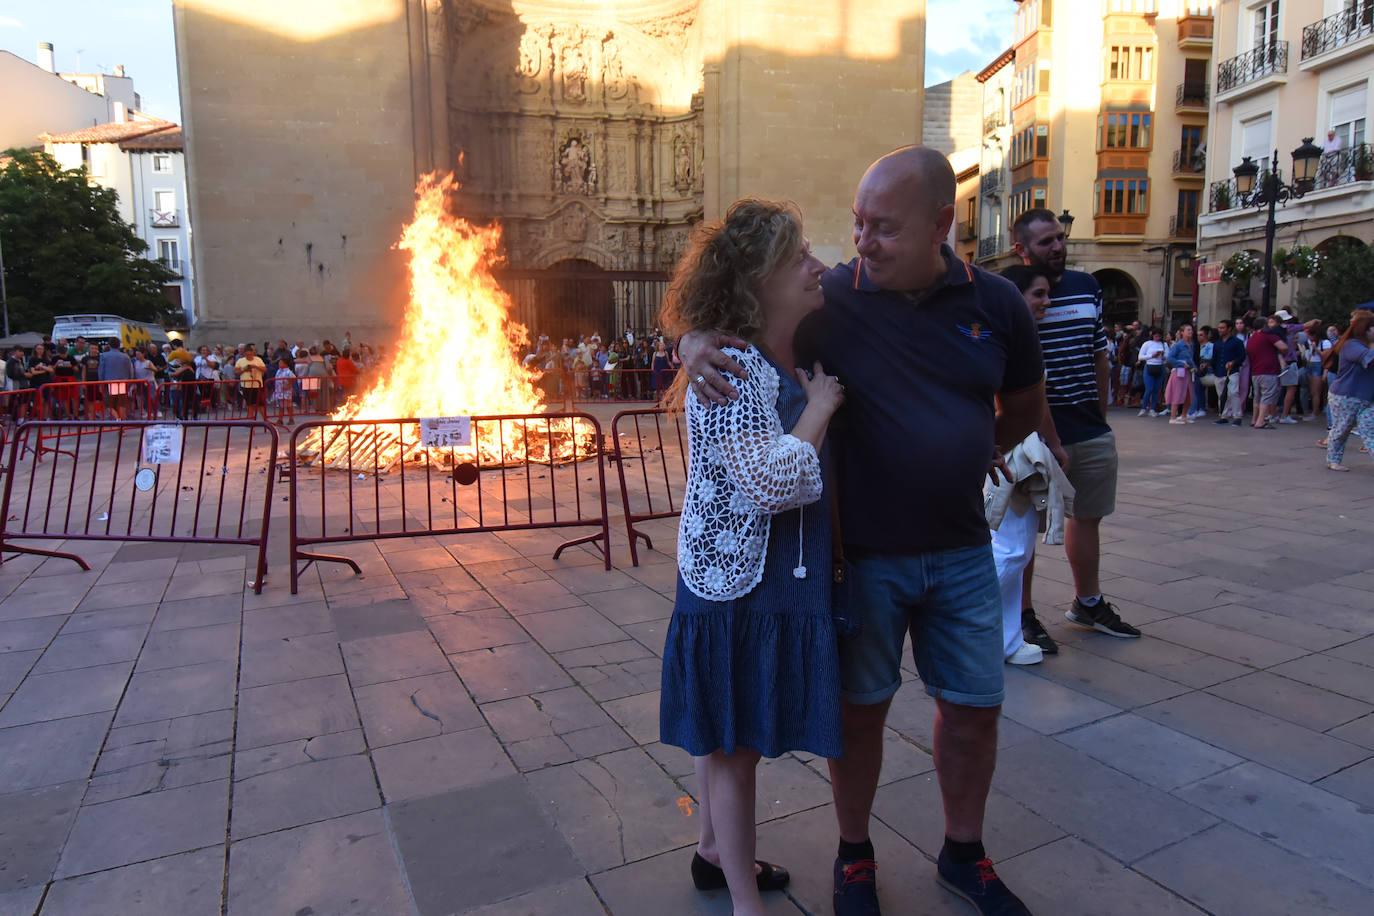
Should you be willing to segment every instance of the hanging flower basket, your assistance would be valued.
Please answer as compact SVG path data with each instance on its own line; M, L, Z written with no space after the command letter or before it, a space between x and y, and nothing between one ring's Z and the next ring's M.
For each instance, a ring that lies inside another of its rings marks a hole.
M1322 258L1320 252L1310 246L1297 245L1291 250L1279 249L1274 256L1274 263L1281 281L1286 281L1292 278L1304 279L1316 276L1320 270Z
M1221 277L1223 281L1239 284L1244 284L1259 273L1260 269L1259 261L1247 251L1241 251L1232 255L1222 264Z

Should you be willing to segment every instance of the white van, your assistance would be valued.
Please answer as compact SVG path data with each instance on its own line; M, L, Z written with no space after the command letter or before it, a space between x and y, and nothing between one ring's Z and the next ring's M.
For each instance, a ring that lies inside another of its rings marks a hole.
M125 348L145 346L149 343L165 344L170 339L166 331L158 325L148 323L132 321L119 316L98 314L56 316L51 338L55 342L63 339L70 345L78 336L94 342L105 342Z

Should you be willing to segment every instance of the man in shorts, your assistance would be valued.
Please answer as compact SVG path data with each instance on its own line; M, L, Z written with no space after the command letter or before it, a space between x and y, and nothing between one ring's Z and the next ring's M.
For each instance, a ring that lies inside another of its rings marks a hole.
M955 178L945 156L927 147L905 147L879 159L864 173L854 200L854 236L859 257L829 270L821 279L826 304L803 321L796 340L798 359L807 366L817 359L846 385L846 404L832 425L841 534L853 572L854 601L863 618L861 632L840 642L844 754L829 763L840 841L834 869L834 912L839 916L879 916L875 853L869 834L870 814L881 770L884 722L901 680L902 647L909 631L917 669L936 706L934 761L944 808L946 837L936 866L939 881L986 913L1021 914L1030 912L997 876L982 844L984 811L996 759L997 725L1004 694L1000 592L983 508L982 483L996 444L1008 451L1038 426L1044 406L1043 365L1032 317L1014 284L958 260L944 243L955 213ZM696 332L678 342L684 365L700 397L721 402L734 391L720 372L743 373L718 347L745 343L718 333Z
M1037 325L1046 363L1046 391L1052 424L1069 459L1064 469L1074 488L1074 506L1065 528L1065 551L1074 580L1076 597L1065 615L1071 623L1115 637L1138 638L1141 631L1120 619L1115 607L1100 594L1100 520L1114 511L1118 462L1114 435L1106 420L1110 368L1102 319L1102 289L1090 274L1066 269L1065 231L1052 211L1036 207L1021 214L1012 225L1014 248L1027 264L1045 270L1051 278L1050 305ZM1031 565L1023 582L1023 630L1027 641L1053 654L1058 646L1036 617L1030 599Z
M1251 386L1253 393L1253 427L1257 429L1275 428L1271 419L1276 411L1281 390L1277 377L1282 367L1280 356L1289 352L1289 348L1282 335L1282 328L1274 318L1266 319L1256 317L1251 324L1251 334L1246 343L1246 352L1251 374Z
M260 415L263 422L268 422L264 397L264 379L266 372L266 365L257 354L254 345L248 343L244 348L244 355L237 360L234 366L234 372L239 381L240 392L247 411L247 419L252 420Z

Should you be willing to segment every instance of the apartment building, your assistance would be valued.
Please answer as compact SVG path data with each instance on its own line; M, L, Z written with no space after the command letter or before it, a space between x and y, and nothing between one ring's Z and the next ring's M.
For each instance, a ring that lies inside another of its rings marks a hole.
M1013 47L977 75L984 86L984 219L989 221L979 235L979 261L993 266L1012 259L1006 228L1025 209L1044 206L1071 217L1069 266L1092 273L1103 287L1106 321L1144 320L1164 324L1190 318L1194 304L1195 233L1205 187L1204 168L1213 23L1211 3L1204 0L1096 0L1090 1L1016 0ZM1006 163L1002 173L992 167L997 160Z
M1273 168L1282 182L1292 184L1292 154L1308 138L1323 149L1311 190L1276 207L1274 248L1308 245L1323 251L1348 239L1374 242L1374 156L1365 131L1371 112L1370 82L1374 75L1374 0L1222 0L1215 12L1216 90L1209 117L1212 128L1206 171L1209 191L1206 210L1199 220L1199 255L1212 263L1223 262L1238 251L1249 251L1262 261L1266 243L1267 210L1245 205L1238 194L1233 170L1248 157L1264 174ZM1245 283L1205 283L1199 294L1199 316L1209 321L1261 305L1264 295L1262 276ZM1273 278L1273 307L1301 311L1301 301L1311 282Z

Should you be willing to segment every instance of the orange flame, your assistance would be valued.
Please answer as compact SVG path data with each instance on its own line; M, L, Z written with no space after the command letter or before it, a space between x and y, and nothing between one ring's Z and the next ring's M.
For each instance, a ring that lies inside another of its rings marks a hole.
M535 384L539 374L522 367L516 355L529 341L526 327L510 319L511 301L490 273L502 237L499 227L480 228L447 212L447 195L459 187L452 174L422 176L416 190L415 216L404 230L397 247L409 253L410 292L401 333L392 350L394 357L386 371L367 392L353 399L336 414L336 419L370 419L532 413L544 411Z

